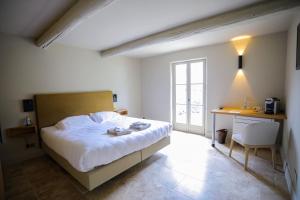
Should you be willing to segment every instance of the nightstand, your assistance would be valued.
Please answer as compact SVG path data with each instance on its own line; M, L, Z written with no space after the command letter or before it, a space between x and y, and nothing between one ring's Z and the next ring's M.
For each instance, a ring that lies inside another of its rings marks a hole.
M0 159L0 200L4 200L5 199L5 195L3 194L5 194L4 183L4 179L2 167L2 163Z
M5 199L5 195L3 194L5 194L4 183L4 178L3 173L1 159L0 162L0 200L4 200Z
M126 109L118 109L113 112L115 112L120 114L121 115L128 115L128 110Z
M8 137L13 137L28 136L30 134L35 134L37 131L37 129L35 125L32 125L28 126L21 126L7 129L6 133Z
M29 126L21 126L7 129L6 132L7 137L13 138L20 137L24 138L26 144L26 148L31 148L35 146L35 143L33 142L28 142L30 141L29 137L32 136L37 133L37 129L36 125L31 125Z

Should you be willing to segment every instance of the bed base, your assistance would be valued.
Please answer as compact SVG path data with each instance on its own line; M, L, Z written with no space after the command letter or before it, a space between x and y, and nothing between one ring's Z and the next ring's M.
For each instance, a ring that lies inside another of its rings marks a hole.
M168 136L146 148L136 152L134 152L119 159L109 164L98 167L88 172L81 172L72 167L67 160L66 160L55 152L44 143L43 142L42 147L48 155L54 159L57 163L69 173L79 182L86 188L90 191L107 181L130 168L146 159L164 147L170 144L170 136Z

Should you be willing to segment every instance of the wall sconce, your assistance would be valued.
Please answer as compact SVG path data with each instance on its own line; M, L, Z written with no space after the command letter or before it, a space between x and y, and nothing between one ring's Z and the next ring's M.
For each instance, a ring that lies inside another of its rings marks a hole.
M117 102L117 94L113 94L113 101L114 103Z
M232 42L239 56L238 59L238 69L242 69L243 67L243 56L246 49L251 38L251 36L249 35L242 35L244 36L239 36L231 39Z
M243 67L243 57L244 56L240 55L238 57L238 69L242 69Z

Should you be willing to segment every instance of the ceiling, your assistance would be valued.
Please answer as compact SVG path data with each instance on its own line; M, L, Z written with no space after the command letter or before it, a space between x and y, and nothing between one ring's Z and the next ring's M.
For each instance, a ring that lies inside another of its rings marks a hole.
M99 51L105 49L157 32L203 18L221 13L260 1L261 0L116 0L95 15L82 23L57 42L66 45L90 49ZM137 49L123 53L123 55L135 57L145 57L198 46L206 45L228 41L231 38L240 34L260 35L287 30L288 25L292 15L295 10L285 11L275 14L246 21L196 35L183 39L171 42L162 43ZM31 37L36 38L52 23L56 20L74 4L77 0L0 0L0 32L25 37Z
M290 24L293 18L293 15L298 12L299 14L299 9L291 9L293 10L284 11L269 15L253 19L230 25L220 28L198 34L193 36L178 40L151 45L137 49L132 50L126 52L122 54L130 57L141 58L153 56L186 49L226 42L230 41L232 38L243 35L257 36L280 32L288 30Z
M77 0L0 0L0 32L24 37L37 37L56 20L64 14Z

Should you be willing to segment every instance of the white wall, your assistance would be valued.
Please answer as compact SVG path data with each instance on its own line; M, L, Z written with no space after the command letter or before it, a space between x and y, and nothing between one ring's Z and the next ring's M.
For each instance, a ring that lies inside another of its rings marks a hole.
M300 22L300 15L295 17L295 18L288 32L287 52L286 69L286 83L285 87L286 95L286 106L287 119L285 122L285 129L283 137L283 143L282 154L284 158L288 163L290 171L294 186L294 190L293 199L300 199L300 185L298 180L297 184L294 170L296 170L298 174L298 179L299 179L300 167L300 104L300 70L296 70L296 54L297 32L297 26Z
M207 111L206 134L210 136L211 130L211 115L209 111L220 106L236 106L241 107L245 96L249 98L252 106L258 104L262 106L266 97L271 97L276 96L283 100L284 96L285 61L286 57L286 32L256 37L251 39L244 55L244 70L245 77L241 79L235 79L238 69L237 70L238 55L232 43L231 42L215 45L191 49L148 58L142 60L142 112L144 117L154 119L169 121L171 120L170 111L171 113L171 79L170 62L199 58L207 58ZM232 125L231 118L223 118L223 120L218 120L217 128L220 127L231 128Z
M29 40L0 34L0 118L3 132L7 128L22 124L23 119L26 114L22 112L21 99L32 98L34 94L41 93L71 92L84 91L111 90L118 95L118 107L127 108L130 116L140 116L141 104L140 81L140 61L123 57L114 57L102 59L98 52L76 48L68 47L61 45L55 45L45 50L38 48ZM37 148L25 150L23 139L11 139L7 138L5 144L0 146L0 154L2 159L13 161L20 160L41 153Z

